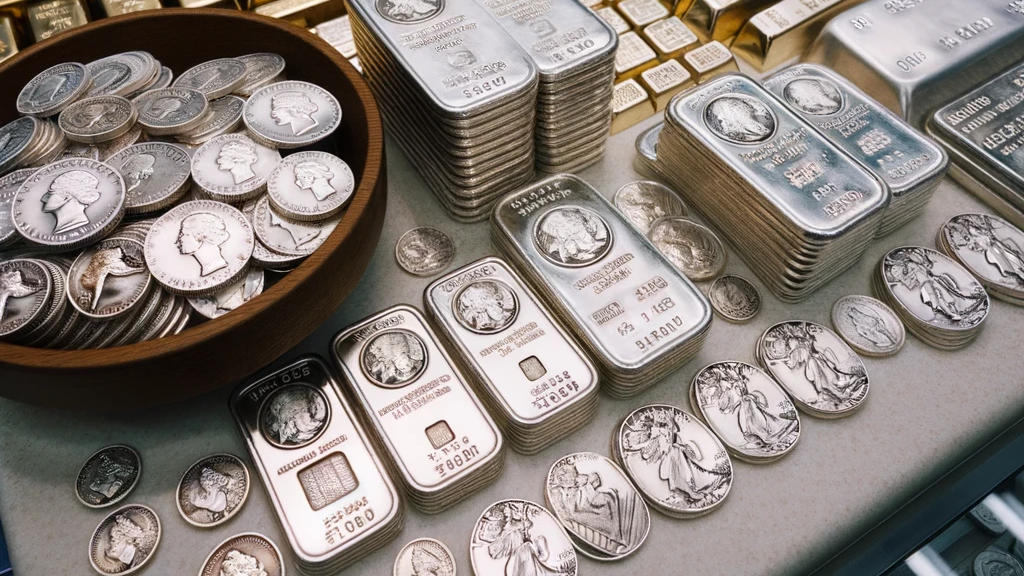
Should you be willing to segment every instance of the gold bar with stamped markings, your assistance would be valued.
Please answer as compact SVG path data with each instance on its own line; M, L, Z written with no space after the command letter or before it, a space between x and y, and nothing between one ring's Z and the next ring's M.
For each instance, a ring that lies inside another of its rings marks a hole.
M615 72L618 80L622 80L635 77L641 72L658 64L656 52L636 33L631 31L619 36L619 43L615 58Z
M777 0L695 0L686 12L683 20L696 34L703 41L715 40L724 41L734 36L755 13L773 4Z
M178 6L185 8L212 8L235 9L243 9L243 6L239 5L236 0L177 0Z
M674 95L695 85L692 75L676 60L669 60L655 67L641 73L641 81L648 91L657 111L664 110Z
M740 72L734 55L721 42L713 41L689 52L684 55L683 59L693 76L695 82L699 84L718 76L730 72Z
M677 17L672 16L648 25L643 28L643 35L652 47L657 51L660 58L675 58L690 50L697 48L700 44L696 35Z
M860 3L864 0L782 0L781 2L754 15L741 29L732 45L733 51L760 71L771 69L800 54L817 33L836 13Z
M610 133L615 134L654 115L656 111L654 105L641 85L634 79L628 79L615 85L612 98L613 118Z
M89 14L87 8L82 0L46 0L29 4L27 8L29 24L34 38L37 42L47 39L61 32L87 24L89 20Z

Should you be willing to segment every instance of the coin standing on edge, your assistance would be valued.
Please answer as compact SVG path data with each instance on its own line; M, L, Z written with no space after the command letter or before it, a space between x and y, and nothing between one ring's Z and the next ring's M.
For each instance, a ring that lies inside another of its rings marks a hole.
M859 295L848 295L840 298L834 303L831 314L831 322L836 331L855 351L866 356L883 357L894 355L901 350L905 342L906 332L902 321L889 306L871 297Z
M233 517L243 506L248 496L250 487L249 472L243 461L232 454L214 454L201 459L188 468L179 482L176 494L177 509L185 521L200 528L207 528L223 524Z
M739 323L746 323L753 319L759 312L762 300L760 293L754 285L743 277L732 275L723 275L715 280L709 288L708 295L713 308L722 318L730 322Z
M401 236L396 244L395 252L397 261L403 270L417 276L429 276L439 273L448 267L455 255L455 246L451 238L440 230L430 227L418 227L408 231Z
M653 245L681 272L692 281L698 282L712 279L722 272L725 267L728 255L724 246L716 234L708 228L686 217L669 216L658 220L652 223L648 235Z
M431 538L419 538L408 543L402 548L395 560L393 571L393 576L456 576L457 568L453 554L447 546L441 542Z
M617 191L613 198L613 204L638 231L647 236L653 222L663 217L680 216L688 216L687 209L676 193L666 186L655 181L636 181L625 184Z
M347 163L332 154L316 151L305 151L289 155L281 161L269 176L267 186L269 201L280 214L294 220L303 221L323 220L340 212L352 197L355 186L355 178Z
M138 504L129 504L114 511L107 515L96 528L91 539L89 552L91 566L101 575L125 575L133 573L142 568L153 555L160 541L162 530L158 516L151 508Z
M270 84L255 91L246 102L243 114L243 122L254 139L268 146L279 148L296 148L310 145L327 137L341 124L342 112L339 102L330 92L313 84L297 81L284 81Z
M76 495L80 502L89 508L103 508L114 504L126 497L136 485L141 474L141 456L133 448L123 445L112 445L101 449L90 456L82 467L76 479Z

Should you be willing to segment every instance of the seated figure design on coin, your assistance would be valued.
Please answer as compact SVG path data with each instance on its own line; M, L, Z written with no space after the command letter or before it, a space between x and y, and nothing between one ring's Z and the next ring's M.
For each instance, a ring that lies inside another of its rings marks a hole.
M307 385L291 385L277 390L267 402L260 418L264 436L272 443L281 447L289 448L303 445L315 439L325 428L328 418L327 402L321 393Z
M816 115L829 115L837 113L842 109L844 100L842 94L834 83L826 80L814 78L801 78L790 82L785 88L783 93L788 103L807 114Z
M130 193L139 187L154 174L155 168L156 158L149 154L141 153L130 157L121 169L121 173L126 182L126 193Z
M408 24L422 22L438 14L444 7L443 0L376 0L376 10L386 19L394 22Z
M419 375L426 364L425 347L416 335L404 331L396 330L379 334L367 344L361 357L364 370L373 380L384 386L404 384Z
M557 264L576 266L586 265L599 259L607 252L611 245L610 229L600 216L588 210L572 206L555 208L540 218L535 234L536 244L543 254Z
M230 238L226 223L216 214L205 212L197 212L188 216L181 221L177 244L180 254L184 256L192 256L200 266L202 276L206 276L228 266L219 247Z
M3 273L0 277L0 323L4 320L8 301L12 298L17 299L26 297L36 293L43 289L41 286L35 286L26 282L20 270L12 270Z
M491 280L481 280L470 284L463 288L455 298L456 314L460 323L470 330L483 333L493 333L502 330L514 321L518 312L518 303L515 295L511 289L502 283Z
M256 177L252 167L259 159L254 143L232 140L223 145L217 157L217 164L220 170L230 172L236 185Z
M322 201L338 191L329 183L335 176L328 166L321 162L315 161L305 161L294 166L293 170L295 177L295 183L300 189L308 191L314 195L318 201Z
M280 93L273 96L270 115L279 126L289 126L295 136L300 136L316 128L319 124L313 116L319 109L309 96L301 92L293 91Z
M918 292L921 301L936 314L953 323L971 323L987 314L989 301L983 287L976 283L976 292L966 292L959 285L955 278L948 274L938 274L933 270L935 263L929 254L923 250L911 248L889 254L885 274L887 282L901 285L908 290Z
M67 121L74 127L81 129L91 128L98 124L102 123L106 116L116 110L116 106L109 102L98 102L85 106L70 116Z
M226 555L221 565L220 576L268 576L263 563L256 558L237 550L232 549Z
M762 142L770 138L776 131L777 121L772 111L763 103L756 99L743 95L731 94L718 97L707 105L704 114L705 124L718 136L727 141L740 144L750 144Z
M151 530L147 530L136 523L126 514L115 516L115 525L111 528L109 536L109 545L104 553L108 559L120 562L129 568L135 566L135 560L137 553L141 550L148 550L152 548L156 539L156 533Z
M79 304L93 311L97 310L106 280L109 276L127 276L146 272L145 262L128 256L120 246L112 248L99 250L93 255L79 281L81 286L88 291L82 294Z
M56 177L50 185L47 192L40 199L43 204L43 212L52 213L56 221L53 233L59 234L80 226L88 225L90 221L85 212L86 208L98 200L102 194L98 191L99 180L87 171L71 170Z

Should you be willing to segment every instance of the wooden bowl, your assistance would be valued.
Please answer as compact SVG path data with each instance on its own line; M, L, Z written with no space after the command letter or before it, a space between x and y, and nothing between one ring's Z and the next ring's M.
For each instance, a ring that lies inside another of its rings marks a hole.
M15 100L20 89L40 71L64 61L88 62L118 52L144 49L177 73L203 61L264 51L276 52L286 59L286 77L318 84L337 97L344 112L341 125L334 135L338 155L349 164L358 181L354 196L335 231L316 252L259 297L223 317L190 328L173 337L116 348L78 351L57 351L0 343L0 396L33 404L89 410L112 410L157 405L191 397L243 378L279 357L325 321L353 289L369 263L382 231L386 204L386 176L382 124L370 90L356 70L330 44L301 28L281 21L240 12L212 9L181 9L169 8L103 19L28 48L0 66L0 124L16 119Z

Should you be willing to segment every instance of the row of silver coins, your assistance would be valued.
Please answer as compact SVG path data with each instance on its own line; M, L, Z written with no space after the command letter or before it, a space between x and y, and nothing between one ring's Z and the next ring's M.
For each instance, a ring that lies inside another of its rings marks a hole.
M948 168L948 158L941 148L846 79L823 67L810 64L799 64L784 69L763 80L761 84L809 122L838 147L855 159L882 181L890 189L891 199L878 230L878 236L889 234L922 212Z
M872 279L875 295L894 310L903 321L909 331L927 344L940 349L952 350L962 348L974 340L982 329L990 308L990 299L984 287L961 264L944 254L925 247L906 246L893 249L881 258Z
M340 332L333 340L332 354L367 425L384 448L391 466L413 505L425 513L439 513L498 478L504 464L505 444L503 436L461 372L444 349L420 312L411 306L399 305L369 317Z
M511 447L524 454L534 454L589 422L596 412L599 383L596 368L507 263L497 257L486 257L463 267L433 282L424 293L425 308L446 341L455 351L454 356L502 429Z
M675 188L681 192L689 203L730 240L761 280L783 301L799 301L855 263L874 237L891 196L886 186L748 76L730 73L677 96L667 108L667 122L658 140L658 155Z
M393 539L402 530L404 514L402 500L381 459L326 365L315 357L305 357L263 377L244 382L231 396L230 409L294 554L300 571L314 575L335 573Z
M637 394L690 360L700 349L713 317L707 299L682 275L590 185L573 175L554 175L506 197L497 205L492 220L492 242L558 317L574 333L598 367L604 391L618 398Z
M525 18L521 11L499 4L480 2L512 38L531 56L539 74L539 88L537 98L537 122L535 130L536 162L538 170L551 173L575 172L598 161L604 152L612 115L611 103L615 53L618 45L618 37L614 30L591 10L576 0L555 0L536 7Z
M969 270L987 290L990 296L1018 305L1024 305L1024 232L1007 221L992 215L977 213L966 213L954 216L945 222L940 229L936 240L939 250L952 258Z

